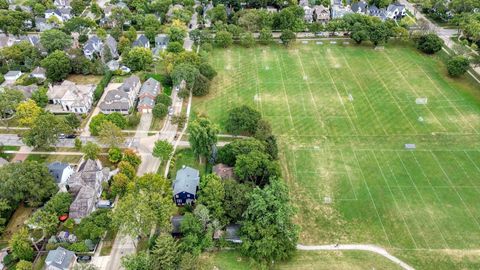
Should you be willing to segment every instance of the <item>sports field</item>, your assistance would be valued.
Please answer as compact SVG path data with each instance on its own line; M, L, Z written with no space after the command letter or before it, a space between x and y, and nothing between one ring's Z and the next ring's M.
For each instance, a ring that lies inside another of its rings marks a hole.
M387 45L384 51L376 51L369 47L338 44L319 44L310 40L310 44L299 44L289 50L279 46L217 50L211 52L211 62L219 72L209 96L194 101L195 112L204 114L223 125L228 109L244 103L256 108L269 120L280 142L281 160L284 175L291 188L291 194L298 211L296 222L302 227L300 240L303 244L342 243L374 243L395 251L480 249L480 119L479 86L465 79L447 79L445 68L437 58L425 56L408 46L400 45ZM404 144L415 144L415 149L406 149Z

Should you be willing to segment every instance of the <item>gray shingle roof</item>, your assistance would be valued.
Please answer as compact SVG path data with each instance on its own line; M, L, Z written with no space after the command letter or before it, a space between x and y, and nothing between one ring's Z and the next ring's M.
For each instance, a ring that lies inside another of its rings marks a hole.
M187 166L177 171L176 178L176 179L173 185L173 195L183 192L187 192L191 194L196 194L196 190L199 184L200 177L199 176L199 171L190 167Z
M65 168L69 167L69 164L56 161L57 162L50 163L48 166L49 171L52 176L53 176L56 182L56 183L60 183Z
M145 47L145 45L149 43L149 42L148 38L144 35L143 34L141 35L133 42L132 47Z
M53 269L57 269L68 270L71 265L75 260L75 253L66 249L62 247L59 247L55 250L51 250L48 254L46 259L45 260L46 265L48 266L52 266L52 270Z
M153 78L148 78L143 84L140 90L139 95L145 94L149 94L153 96L154 96L158 95L160 88L160 83L156 80Z
M133 75L128 78L124 80L123 84L117 89L119 89L123 91L128 92L132 90L140 81L139 77L135 75Z

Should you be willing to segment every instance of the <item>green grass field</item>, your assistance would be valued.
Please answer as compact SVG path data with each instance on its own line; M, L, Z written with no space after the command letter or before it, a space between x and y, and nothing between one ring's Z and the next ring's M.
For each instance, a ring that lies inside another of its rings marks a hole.
M369 47L346 46L341 44L316 44L310 40L310 44L299 44L290 49L276 46L247 49L237 47L211 52L211 62L219 72L209 95L195 100L194 112L206 115L223 126L229 109L240 104L247 104L258 109L271 125L280 142L281 162L285 179L290 186L292 198L298 209L296 221L301 227L300 242L304 244L341 243L374 243L397 252L476 249L480 248L480 183L480 134L480 86L466 78L453 80L447 77L445 68L439 58L426 56L407 45L387 45L384 51L376 51ZM427 98L427 105L416 104L416 98ZM404 144L415 144L417 149L407 150Z

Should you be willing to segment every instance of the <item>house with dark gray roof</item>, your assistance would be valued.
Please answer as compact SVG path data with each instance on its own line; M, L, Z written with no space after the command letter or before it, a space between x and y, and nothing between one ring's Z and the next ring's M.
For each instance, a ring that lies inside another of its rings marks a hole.
M366 2L364 1L360 1L352 3L351 8L354 13L366 14L367 12L367 7L368 7Z
M110 35L108 35L105 41L105 46L107 46L110 51L111 54L114 59L116 59L120 56L119 55L117 48L117 41Z
M314 21L324 23L328 22L330 19L330 12L329 8L322 5L315 5L313 9L313 17Z
M145 35L141 34L132 44L132 47L137 47L150 48L150 43L148 39Z
M166 50L166 49L168 46L169 40L169 36L165 34L158 34L155 38L155 49L154 47L153 52L156 56L157 55L162 51Z
M36 17L35 20L35 29L40 32L41 32L53 29L54 27L54 25L50 23L48 23L46 19L42 17Z
M99 105L100 110L105 114L109 114L115 112L123 114L128 114L131 108L135 105L135 101L139 92L141 84L139 77L135 75L133 75L126 79L118 89L114 89L107 92L105 97Z
M69 209L69 217L75 220L76 223L80 223L81 219L87 216L92 212L96 210L97 203L100 199L103 189L103 183L107 181L110 177L110 172L109 168L103 168L100 161L90 160L91 159L85 161L79 166L78 171L71 176L67 182L67 190L75 197Z
M84 45L83 50L85 57L91 60L92 58L93 60L94 55L98 55L99 56L102 50L103 46L103 42L95 35L94 35L90 37Z
M385 17L388 19L399 20L406 16L406 10L404 5L399 3L393 3L388 6L386 10Z
M75 264L76 258L76 257L75 253L62 247L58 247L57 249L49 251L46 259L45 260L46 269L49 270L67 270L72 269L74 264Z
M15 82L15 81L21 77L22 73L21 71L8 71L4 76L5 81Z
M47 165L50 174L51 174L55 181L58 186L61 187L65 186L65 185L70 178L71 176L74 172L73 168L67 163L64 163L56 161L51 163Z
M378 8L377 6L373 5L372 5L368 7L368 15L380 18L380 19L385 20L386 18L386 10L383 8Z
M177 206L181 206L193 204L197 198L197 194L199 187L200 175L198 170L192 168L187 166L183 166L183 168L177 171L176 178L173 184L173 199Z
M161 91L161 83L156 80L152 78L150 78L145 81L140 89L139 95L139 99L137 107L138 111L144 113L151 113L155 104L155 100L158 95Z
M61 22L65 22L71 19L72 18L71 9L72 8L66 7L62 7L64 8L50 9L46 10L44 14L46 19L48 20L51 17L55 17Z

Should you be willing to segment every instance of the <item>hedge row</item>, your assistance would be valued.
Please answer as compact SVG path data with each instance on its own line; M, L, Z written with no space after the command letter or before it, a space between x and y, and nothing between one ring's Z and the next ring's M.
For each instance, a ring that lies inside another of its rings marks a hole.
M99 100L103 94L105 87L107 86L111 79L113 75L111 71L107 71L104 76L100 82L97 86L94 93L94 100L95 102Z

